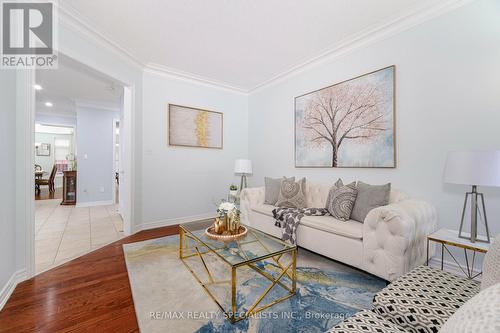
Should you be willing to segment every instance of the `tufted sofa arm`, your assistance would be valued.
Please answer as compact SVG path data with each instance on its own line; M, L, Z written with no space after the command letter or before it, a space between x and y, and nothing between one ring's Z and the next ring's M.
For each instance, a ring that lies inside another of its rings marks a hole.
M404 200L399 202L376 208L369 212L364 222L363 229L363 265L367 271L391 281L395 279L419 265L424 264L426 260L427 236L435 230L437 225L437 214L435 208L426 202L414 200Z
M249 218L251 209L251 207L260 204L264 204L265 198L265 187L258 187L254 188L246 188L241 191L240 196L240 200L241 222L247 225L251 225L251 222Z

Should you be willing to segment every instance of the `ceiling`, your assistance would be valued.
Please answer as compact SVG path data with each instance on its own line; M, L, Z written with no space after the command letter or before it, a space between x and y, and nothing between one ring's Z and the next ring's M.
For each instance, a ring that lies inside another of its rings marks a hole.
M178 72L248 91L303 63L315 58L365 33L431 8L451 1L421 0L211 0L138 0L64 0L63 8L119 46L142 64L165 71Z
M47 114L59 116L76 116L75 103L83 103L97 105L109 108L120 108L123 88L118 84L112 80L79 63L68 58L60 57L57 70L46 70L40 69L36 70L35 79L36 83L42 87L42 90L36 91L36 110L37 114ZM54 106L49 107L44 104L50 101Z

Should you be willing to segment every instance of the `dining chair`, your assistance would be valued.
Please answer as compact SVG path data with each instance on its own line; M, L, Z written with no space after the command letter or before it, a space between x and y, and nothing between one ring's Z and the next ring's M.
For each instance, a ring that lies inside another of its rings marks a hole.
M55 191L55 177L57 170L55 163L48 179L41 178L35 180L35 187L37 192L40 193L40 186L48 186L51 193Z

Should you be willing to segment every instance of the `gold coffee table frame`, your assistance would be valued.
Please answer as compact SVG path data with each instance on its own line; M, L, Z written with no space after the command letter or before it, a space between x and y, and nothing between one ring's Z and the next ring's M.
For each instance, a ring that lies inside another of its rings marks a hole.
M179 257L187 268L206 292L214 301L227 317L231 323L237 322L287 299L296 294L296 262L297 248L283 242L272 236L268 235L249 227L247 236L231 243L237 245L238 253L230 253L234 256L238 256L242 259L235 263L230 262L220 251L229 249L226 243L216 242L224 246L216 247L201 239L200 234L195 234L191 228L187 227L190 224L180 224ZM237 283L236 279L237 269L243 266L247 266L270 281L271 283L248 309L240 314L237 308ZM207 254L215 254L216 257L229 266L231 275L230 279L216 281L213 276L208 267L203 256ZM231 287L231 309L225 309L208 288L208 286L215 284L227 284ZM205 272L208 278L208 282L203 282L189 265L185 259L195 256L199 258ZM265 296L277 285L283 288L288 292L285 296L278 298L267 304L260 305ZM276 278L264 269L259 268L255 263L265 260L271 258L279 269L279 273ZM249 258L242 249L242 246L251 243L257 243L261 248L264 254L253 258ZM280 250L274 251L264 244L262 237L269 241L277 242L284 248ZM280 261L285 253L291 253L291 261L283 265ZM291 287L280 280L286 275L291 280ZM194 241L194 247L189 248L187 239ZM254 239L247 239L252 235Z

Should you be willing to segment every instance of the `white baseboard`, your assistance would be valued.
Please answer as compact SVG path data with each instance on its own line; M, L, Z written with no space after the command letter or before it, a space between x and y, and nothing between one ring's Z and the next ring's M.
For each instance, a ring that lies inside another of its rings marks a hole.
M19 283L23 281L27 278L27 274L25 270L23 270L25 269L14 272L14 273L3 287L0 292L0 310L3 310L2 309L11 295L18 283Z
M134 233L142 230L146 230L173 225L190 222L202 220L214 218L216 217L216 214L212 212L213 213L208 213L189 216L162 220L150 222L146 222L139 225L135 226Z
M88 207L95 206L111 205L114 204L113 200L107 200L105 201L101 201L87 202L77 203L76 206L78 208Z
M444 260L443 263L443 269L455 275L463 277L467 277L464 273L460 268L456 262L452 261ZM434 257L429 260L429 266L440 269L441 267L441 259L437 257ZM476 269L472 269L472 275L477 275L480 271ZM481 279L481 275L474 279L480 281ZM462 266L466 271L466 267L464 263Z

